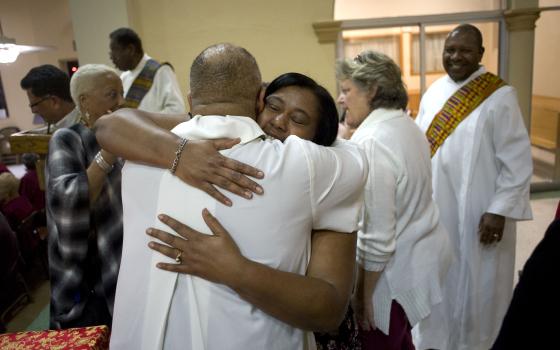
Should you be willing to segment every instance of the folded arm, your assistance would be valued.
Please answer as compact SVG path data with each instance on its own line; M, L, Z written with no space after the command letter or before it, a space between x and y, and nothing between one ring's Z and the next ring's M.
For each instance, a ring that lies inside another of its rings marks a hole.
M306 276L274 269L247 259L242 256L237 246L229 234L206 209L203 213L204 220L215 235L207 235L196 231L164 215L160 216L160 220L177 232L180 236L173 235L153 228L148 230L148 234L166 244L151 242L149 247L171 258L175 258L181 250L181 264L158 263L158 267L165 270L194 275L216 283L224 284L238 293L243 299L272 316L295 327L315 331L329 331L337 328L344 316L352 289L354 267L356 235L325 231L314 232L312 239L312 253Z

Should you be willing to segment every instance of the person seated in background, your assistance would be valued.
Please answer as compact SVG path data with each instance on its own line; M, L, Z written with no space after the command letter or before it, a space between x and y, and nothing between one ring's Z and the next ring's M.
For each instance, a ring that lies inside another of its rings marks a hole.
M33 212L33 206L26 197L20 195L18 191L19 190L20 182L12 173L7 172L0 174L0 206L2 213L3 213L14 231L24 219L30 216Z
M71 126L79 121L79 114L70 95L69 78L67 74L53 65L43 65L32 68L20 82L20 87L26 91L32 113L39 115L44 119L48 126L46 130L48 134L59 128Z
M17 290L17 288L13 288L13 284L15 284L17 279L19 261L21 261L18 240L10 225L3 214L0 211L0 282L2 286L0 290L0 311L4 312L6 306L10 305L14 299L14 294ZM6 325L3 323L4 319L0 317L0 334L5 333L6 331ZM10 288L5 287L10 285Z
M8 172L12 173L11 172L7 166L2 162L0 160L0 174L5 173L3 172Z
M78 108L81 118L79 123L57 130L50 139L46 170L46 210L49 235L49 263L51 282L50 328L56 329L111 324L111 316L122 247L121 161L99 147L91 127L100 116L121 106L123 102L122 81L113 69L105 65L89 64L79 68L72 78L70 84L71 96Z
M31 216L33 212L33 207L26 197L20 196L18 192L19 185L19 181L12 173L6 172L0 175L0 210L6 218L12 229L17 235L22 255L25 260L32 259L32 253L39 243L40 240L38 236L26 231L18 230L23 221Z
M117 68L122 71L121 77L123 85L125 100L124 107L136 108L150 112L165 113L185 113L185 104L173 69L169 63L160 63L144 53L141 40L137 33L129 28L120 28L110 33L110 58Z
M34 211L42 211L45 207L45 194L39 185L39 181L36 169L36 163L38 159L37 155L33 153L26 153L21 157L26 169L26 172L20 181L19 190L20 195L28 199L32 206Z

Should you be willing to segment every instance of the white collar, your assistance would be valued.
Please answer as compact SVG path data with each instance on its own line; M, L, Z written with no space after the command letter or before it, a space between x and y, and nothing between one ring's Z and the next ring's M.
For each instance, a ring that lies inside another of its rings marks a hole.
M201 140L207 140L221 138L241 138L241 144L248 143L259 138L265 138L265 133L258 125L254 119L242 116L232 116L228 115L224 116L210 115L203 116L197 115L190 120L177 125L172 131L176 134L190 139Z
M145 53L144 54L142 58L134 69L132 70L131 71L132 74L140 73L140 72L144 67L148 60L152 58Z
M401 117L405 114L401 109L394 109L378 108L373 110L359 126L356 130L357 133L361 129L366 129L377 123L379 123L391 119Z
M480 65L478 69L474 72L466 79L462 81L458 82L456 82L448 75L446 75L447 78L449 83L452 84L456 85L459 87L461 87L465 85L477 77L487 72L483 65Z

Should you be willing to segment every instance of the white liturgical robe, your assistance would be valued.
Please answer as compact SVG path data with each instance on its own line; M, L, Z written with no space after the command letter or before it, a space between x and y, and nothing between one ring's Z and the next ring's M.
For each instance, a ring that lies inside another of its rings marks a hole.
M222 205L205 193L183 183L168 171L128 162L123 169L123 200L124 230L123 253L116 295L111 342L112 349L301 349L315 349L313 333L295 328L270 316L243 300L230 288L187 275L180 275L155 268L156 262L172 260L148 248L149 237L145 233L146 228L155 227L170 231L157 220L156 214L165 213L201 232L211 234L201 215L203 208L207 208L230 233L245 257L273 268L304 275L309 261L312 229L329 229L344 232L356 231L363 190L367 175L367 159L358 148L348 143L332 148L321 147L293 136L282 142L275 140L263 140L263 133L253 119L235 116L197 116L190 121L180 124L173 130L176 134L189 139L212 139L226 137L241 137L241 144L222 153L227 156L257 167L264 172L265 178L258 181L264 189L264 194L248 200L229 194L233 204L232 208Z
M138 109L150 112L158 113L179 114L185 113L185 105L176 76L172 68L168 65L162 65L157 71L154 77L152 86L140 102ZM134 81L138 76L147 62L151 57L145 54L141 60L133 70L128 71L121 73L121 79L123 84L124 96L126 96Z
M529 188L532 171L530 142L521 114L514 89L510 86L504 86L497 90L485 100L465 119L458 126L437 151L432 160L434 198L440 209L440 217L450 236L450 241L458 259L450 268L444 298L447 303L447 308L433 313L415 329L415 341L418 348L431 348L455 350L488 350L496 337L511 298L513 287L516 236L515 221L532 219L532 214L529 201ZM482 67L463 82L455 82L447 75L434 82L422 98L417 123L425 133L434 117L441 109L446 101L462 86L486 71ZM482 245L479 240L478 227L481 216L486 212L505 216L506 220L502 241L488 246Z

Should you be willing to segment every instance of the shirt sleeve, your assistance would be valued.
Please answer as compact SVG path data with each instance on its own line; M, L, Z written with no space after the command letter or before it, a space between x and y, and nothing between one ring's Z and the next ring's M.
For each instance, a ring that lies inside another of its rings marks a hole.
M364 195L364 205L362 225L358 235L357 252L357 262L367 271L382 271L396 249L396 224L397 220L396 205L397 175L396 170L398 166L388 149L373 139L366 139L361 143L370 164L369 173Z
M67 274L73 278L65 280L65 287L69 290L76 290L82 281L83 273L81 267L85 261L87 256L90 221L89 193L87 173L87 167L84 148L79 135L70 129L63 128L56 131L49 143L49 153L47 161L47 204L52 214L49 219L53 222L58 232L58 239L56 243Z
M342 232L352 232L357 230L359 213L363 200L363 190L367 176L368 164L364 154L358 147L348 142L339 142L336 147L324 147L316 145L309 141L300 140L307 160L310 180L310 197L313 219L313 229L325 229Z
M495 157L498 168L498 175L496 181L496 190L487 212L496 214L519 220L532 219L529 199L530 183L533 170L532 163L530 142L517 100L515 92L511 87L500 100L500 102L495 108L492 120L493 145L495 150Z
M176 114L182 114L186 112L185 105L177 79L175 74L171 67L167 65L162 65L157 71L154 79L154 83L158 97L158 101L161 101L160 111L161 113Z

